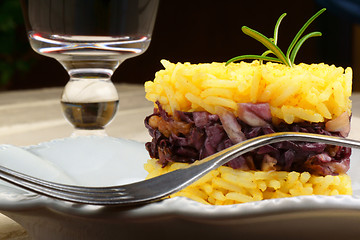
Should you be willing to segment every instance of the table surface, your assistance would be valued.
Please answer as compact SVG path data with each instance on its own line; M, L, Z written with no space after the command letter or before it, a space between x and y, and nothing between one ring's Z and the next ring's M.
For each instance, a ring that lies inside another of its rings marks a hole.
M19 146L24 146L33 145L54 139L68 137L72 134L73 129L66 121L63 117L61 107L59 101L63 88L49 88L43 89L19 91L0 92L0 144L11 144ZM114 137L119 137L144 142L150 140L148 133L143 122L144 118L152 112L153 104L145 99L145 95L143 85L118 84L116 86L118 90L120 99L118 112L111 124L107 128L107 134ZM0 239L23 240L29 239L25 230L19 225L5 216L0 214ZM349 138L360 139L360 93L354 93L352 97L353 107L352 128Z

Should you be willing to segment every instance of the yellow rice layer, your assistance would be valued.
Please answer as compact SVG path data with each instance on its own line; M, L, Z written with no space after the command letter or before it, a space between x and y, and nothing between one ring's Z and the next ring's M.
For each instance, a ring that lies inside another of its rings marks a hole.
M352 191L350 178L347 174L336 176L315 176L311 175L307 172L300 173L296 172L274 171L270 172L260 171L247 171L235 170L229 167L224 166L212 171L196 182L170 197L181 196L186 197L205 204L220 205L236 204L267 199L279 198L306 195L351 195ZM147 178L152 178L171 171L188 166L188 163L169 163L166 167L162 168L160 164L158 164L156 159L150 159L145 165L145 169L149 174Z
M224 106L236 114L237 108L237 103L254 103L265 102L269 103L273 117L284 121L289 124L300 121L317 122L323 122L337 117L347 111L350 115L351 102L349 98L352 90L352 68L345 69L332 65L322 64L299 64L291 68L282 64L269 62L261 65L257 60L250 63L243 62L237 63L232 63L227 66L223 63L206 63L200 64L180 63L174 64L162 59L162 63L165 68L156 73L154 81L145 82L146 99L153 102L159 101L167 113L172 114L175 110L184 111L206 111L216 115L215 106Z

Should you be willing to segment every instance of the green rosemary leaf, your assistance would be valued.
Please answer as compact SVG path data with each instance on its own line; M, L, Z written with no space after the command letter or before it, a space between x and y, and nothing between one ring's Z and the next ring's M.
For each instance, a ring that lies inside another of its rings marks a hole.
M289 58L290 55L292 50L296 44L303 33L310 24L321 14L327 9L325 8L323 8L310 18L303 26L296 35L290 45L287 51L286 58L290 59Z
M267 56L268 54L272 54L274 53L270 50L268 50L264 52L261 56ZM263 60L260 60L260 64L264 63L263 62ZM280 62L281 62L281 61L280 60Z
M273 42L276 46L277 44L278 36L278 32L279 26L282 20L286 15L286 13L285 13L281 15L277 21L276 25L275 26L274 32L274 36L273 38L269 38L269 40ZM262 55L263 56L265 56L269 54L274 53L270 50L265 51ZM261 62L262 64L262 61Z
M277 21L276 26L275 24L274 35L274 44L277 45L278 35L278 31L280 24L282 20L286 15L286 13L283 13L279 18Z
M286 65L291 67L291 64L288 58L285 57L284 53L280 50L278 46L275 45L273 41L272 41L268 38L262 34L248 27L244 26L243 25L242 30L246 35L247 35L262 43L262 44L270 50L279 58L280 62L281 62Z
M319 11L306 22L296 35L289 47L285 55L277 45L279 27L281 22L286 15L284 12L278 19L275 26L274 30L274 34L273 38L268 38L262 34L248 27L244 26L241 28L244 33L249 36L253 38L263 44L268 50L261 55L246 55L235 57L227 61L225 65L227 65L232 62L241 60L246 59L256 59L260 60L260 65L264 61L270 61L282 63L290 67L294 66L294 61L297 54L299 50L302 45L308 38L312 37L321 36L321 32L315 32L308 34L301 38L302 35L308 26L321 14L327 9L325 7ZM269 54L273 54L277 57L268 57Z
M261 56L267 56L268 54L272 54L274 53L270 50L268 50L264 52Z
M293 65L294 63L295 58L297 54L297 53L299 50L302 44L308 39L312 37L315 37L322 36L322 33L320 32L314 32L310 33L301 38L294 47L292 53L291 51L290 60Z
M225 65L226 66L231 63L237 61L248 59L254 59L268 61L278 62L282 63L282 61L277 58L270 57L259 55L244 55L236 57L235 57L227 61Z

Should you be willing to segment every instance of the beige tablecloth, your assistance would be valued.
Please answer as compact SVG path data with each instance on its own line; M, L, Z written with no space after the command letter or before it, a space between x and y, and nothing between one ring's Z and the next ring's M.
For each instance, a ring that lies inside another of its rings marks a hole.
M73 129L63 117L61 107L59 103L62 88L50 88L35 90L4 92L0 94L0 144L12 144L20 146L32 145L58 138L70 137ZM144 90L142 85L134 85L122 84L117 86L120 99L119 110L113 122L107 128L107 132L110 136L126 138L144 142L150 139L143 123L144 117L152 112L153 104L146 100ZM8 218L0 214L0 239L24 240L28 238L25 230L20 226ZM360 94L357 93L352 96L353 104L353 112L351 138L360 139Z

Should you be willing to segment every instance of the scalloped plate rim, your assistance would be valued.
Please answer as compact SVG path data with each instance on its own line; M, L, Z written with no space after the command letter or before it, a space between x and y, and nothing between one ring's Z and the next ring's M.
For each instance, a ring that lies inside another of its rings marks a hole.
M178 197L148 204L143 206L138 206L129 209L117 207L115 211L122 211L127 213L121 217L132 218L139 218L159 216L171 214L177 216L181 216L212 220L227 218L241 218L259 215L268 215L282 213L299 211L320 210L331 209L360 211L360 198L352 196L301 196L297 197L273 199L241 204L222 206L205 205L183 197ZM7 200L0 191L0 212L27 211L36 208L45 208L76 216L82 216L95 217L109 207L103 206L94 206L84 205L80 206L76 204L59 200L52 199L47 197L25 192L20 196L9 196ZM33 145L20 147L31 151L35 149L45 147L67 141L75 138L61 138ZM123 139L122 140L137 144L143 144L138 142L130 140ZM107 137L116 141L120 138ZM186 204L186 208L182 207ZM93 136L85 138L92 138Z

